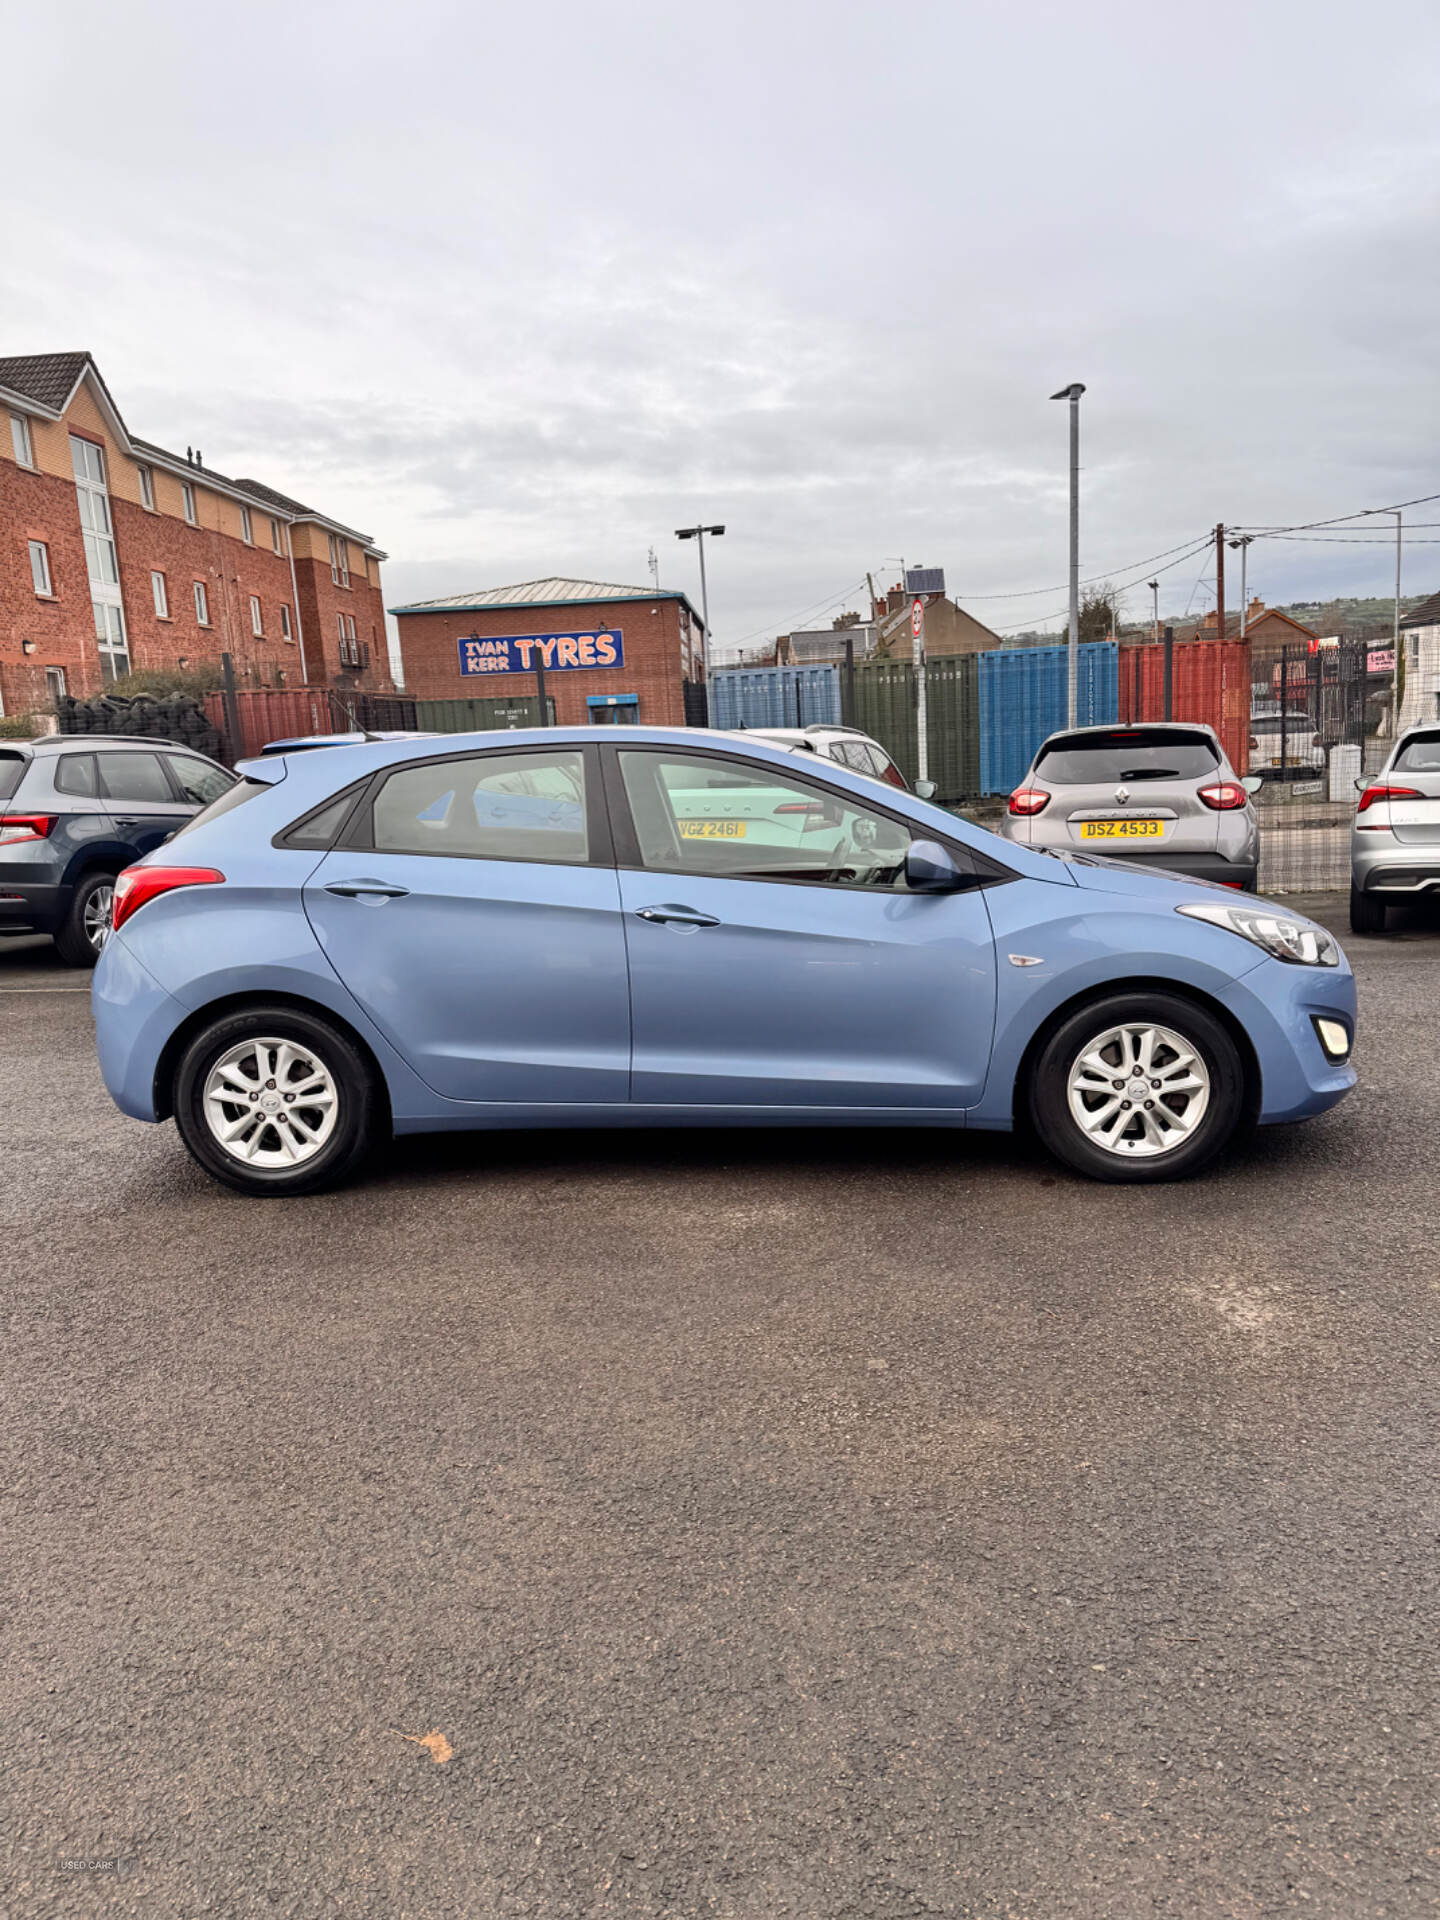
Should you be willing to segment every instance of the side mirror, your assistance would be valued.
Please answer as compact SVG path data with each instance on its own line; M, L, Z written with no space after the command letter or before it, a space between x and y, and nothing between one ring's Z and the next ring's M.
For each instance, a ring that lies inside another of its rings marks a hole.
M1244 777L1241 783L1247 793L1253 795L1258 793L1263 789L1264 783L1260 776L1251 775Z
M918 892L943 892L963 889L968 883L967 878L949 851L937 841L917 840L910 843L905 864L905 875L908 889Z
M924 801L929 801L933 799L937 789L936 782L927 779L917 780L914 784L914 795Z
M1362 792L1367 783L1361 778L1356 778L1353 783L1354 787L1357 792Z

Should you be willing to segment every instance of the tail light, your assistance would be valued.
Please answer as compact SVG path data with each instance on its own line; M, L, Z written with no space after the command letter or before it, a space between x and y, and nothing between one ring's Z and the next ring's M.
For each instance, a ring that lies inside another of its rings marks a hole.
M1218 811L1234 810L1245 806L1248 796L1243 786L1229 782L1221 782L1198 789L1198 797L1208 808Z
M10 845L47 838L57 817L30 813L0 813L0 845Z
M1363 791L1357 805L1357 818L1375 804L1399 799L1420 798L1424 797L1419 790L1383 784L1370 785Z
M116 879L112 911L112 930L117 930L146 903L171 890L194 885L224 883L225 875L210 868L147 866L142 865L125 869Z
M1008 811L1012 816L1031 817L1040 813L1048 803L1051 797L1049 792L1033 789L1019 788L1012 793L1008 802Z
M824 804L819 801L807 801L805 802L783 803L776 806L772 811L777 815L812 815L824 812Z

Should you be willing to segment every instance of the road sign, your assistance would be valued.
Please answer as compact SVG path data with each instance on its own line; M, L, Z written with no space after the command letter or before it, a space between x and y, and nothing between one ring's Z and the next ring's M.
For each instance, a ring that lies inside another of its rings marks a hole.
M912 636L917 641L923 636L924 616L924 602L917 595L912 604L910 620Z

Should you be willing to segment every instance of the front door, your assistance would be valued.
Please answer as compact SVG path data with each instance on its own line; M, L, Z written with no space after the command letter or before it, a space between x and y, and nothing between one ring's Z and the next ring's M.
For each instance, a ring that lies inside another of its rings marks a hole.
M441 1096L460 1101L545 1104L624 1102L628 1095L629 1041L628 981L617 881L595 780L593 749L492 750L408 763L389 772L346 834L347 846L329 852L303 890L306 912L338 977L424 1081Z
M616 752L620 778L611 784L621 855L620 887L632 981L633 1100L648 1104L960 1110L979 1100L989 1065L995 1006L995 951L982 889L928 895L907 891L903 870L912 832L898 817L854 801L836 789L720 754L636 748Z

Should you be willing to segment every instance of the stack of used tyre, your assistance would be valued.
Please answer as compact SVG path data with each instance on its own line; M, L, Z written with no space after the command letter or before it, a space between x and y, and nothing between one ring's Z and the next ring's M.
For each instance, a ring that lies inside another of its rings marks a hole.
M65 696L55 702L60 733L140 736L172 740L217 760L223 758L223 738L210 720L202 703L190 694L178 693L135 696L101 695L85 700Z

